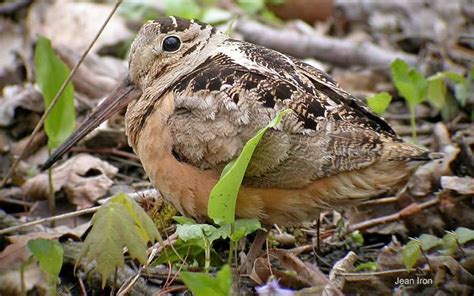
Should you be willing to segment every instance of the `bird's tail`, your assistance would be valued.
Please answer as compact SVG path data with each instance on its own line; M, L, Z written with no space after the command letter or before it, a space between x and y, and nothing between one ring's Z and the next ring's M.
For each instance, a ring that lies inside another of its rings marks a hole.
M437 152L432 152L427 149L411 143L405 142L390 142L385 144L384 153L382 157L390 161L398 160L399 161L403 161L426 162L432 160L443 158L444 154Z

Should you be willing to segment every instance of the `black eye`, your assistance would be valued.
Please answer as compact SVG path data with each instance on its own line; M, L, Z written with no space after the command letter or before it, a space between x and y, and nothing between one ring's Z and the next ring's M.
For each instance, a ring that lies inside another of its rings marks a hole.
M180 48L181 42L179 38L175 36L168 36L163 40L162 47L164 51L171 52L177 51Z

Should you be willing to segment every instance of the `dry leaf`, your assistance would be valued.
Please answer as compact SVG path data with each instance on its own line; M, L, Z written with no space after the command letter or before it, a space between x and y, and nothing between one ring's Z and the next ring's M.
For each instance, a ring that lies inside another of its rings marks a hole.
M350 251L345 257L335 263L329 275L329 283L325 287L322 295L328 296L337 295L342 295L341 291L344 289L345 282L345 277L339 273L348 272L352 272L354 269L354 265L358 258L354 252Z
M444 189L452 190L457 192L457 193L466 195L470 195L474 194L474 178L468 177L445 176L444 176L442 177L441 178L441 184Z
M3 89L3 94L0 98L0 126L5 127L9 126L13 123L16 109L20 107L24 109L39 113L43 111L43 103L41 94L30 84L26 84L25 86L8 86Z
M70 202L77 205L78 210L92 206L96 200L104 196L112 185L114 181L110 180L117 174L118 169L110 164L95 157L85 154L79 154L58 167L53 169L53 180L55 193L64 189ZM22 187L23 192L28 198L39 199L47 199L49 192L48 176L46 172L28 180Z
M16 57L17 54L28 50L22 35L22 30L21 26L11 21L1 17L0 22L0 62L0 89L6 85L20 82L22 79L21 71L19 71L19 64Z
M37 1L31 6L28 18L28 27L31 35L40 34L50 38L54 46L64 46L80 52L84 51L97 33L105 20L112 9L112 5L108 4L91 3L83 1L77 2L61 0L63 1L57 1L52 5L45 1ZM116 13L107 25L105 30L92 48L92 52L96 52L101 48L105 46L111 46L132 38L132 34L126 26L124 19Z
M272 249L270 254L276 255L284 268L290 270L292 270L296 272L298 278L307 283L308 285L313 286L327 284L328 280L324 273L320 271L318 267L306 262L304 262L295 255L287 251L279 249Z

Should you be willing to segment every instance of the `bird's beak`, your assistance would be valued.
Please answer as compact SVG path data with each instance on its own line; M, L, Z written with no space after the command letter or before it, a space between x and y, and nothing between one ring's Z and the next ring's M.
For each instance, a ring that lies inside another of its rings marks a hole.
M117 113L125 107L132 101L139 98L141 95L141 91L132 84L128 76L123 79L96 109L82 123L76 130L48 159L42 167L43 170L50 168L58 159L85 136L113 115Z

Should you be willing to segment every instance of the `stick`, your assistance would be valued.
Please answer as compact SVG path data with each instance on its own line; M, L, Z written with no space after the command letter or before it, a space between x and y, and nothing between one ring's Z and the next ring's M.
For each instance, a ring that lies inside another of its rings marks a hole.
M93 207L72 212L68 213L40 219L19 225L14 226L10 227L0 230L0 235L26 228L32 226L45 223L64 219L83 215L96 212L101 206ZM153 190L145 190L134 193L127 194L130 198L135 199L140 196L147 196L149 195L153 197L157 196L158 192L152 189ZM98 202L104 203L112 197L107 198Z
M72 79L77 70L103 31L113 15L118 8L122 1L123 0L117 0L117 1L112 10L87 49L84 52L74 67L69 74L67 78L63 83L53 99L50 105L46 109L42 116L36 125L27 143L18 157L14 161L11 167L2 183L1 187L4 187L12 175L20 160L24 157L26 152L29 148L35 136L39 131L43 125L46 118L50 113L63 93L67 85Z
M328 37L317 34L303 34L286 30L276 29L251 21L239 21L236 26L236 31L242 34L246 40L255 43L292 55L298 58L306 58L310 57L344 67L357 65L365 67L369 67L380 68L388 71L393 60L399 58L414 66L417 62L417 56L399 51L394 51L383 48L370 42L357 42Z
M422 203L413 203L396 213L389 215L373 219L352 225L349 226L346 234L350 233L357 230L364 230L376 226L400 220L406 217L411 216L418 213L423 210L436 205L439 203L439 199L440 198L436 197L432 199Z

